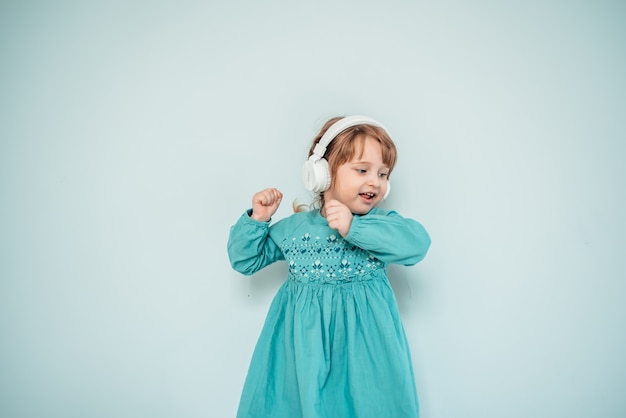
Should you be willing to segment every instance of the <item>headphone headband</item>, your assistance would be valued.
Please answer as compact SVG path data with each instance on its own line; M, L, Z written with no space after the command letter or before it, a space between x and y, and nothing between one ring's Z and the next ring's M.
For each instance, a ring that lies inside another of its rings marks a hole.
M338 135L342 132L351 127L364 124L379 127L386 130L382 124L375 120L369 117L361 115L350 115L352 116L347 116L339 120L329 127L313 150L313 153L310 158L314 161L321 159L325 154L328 144Z

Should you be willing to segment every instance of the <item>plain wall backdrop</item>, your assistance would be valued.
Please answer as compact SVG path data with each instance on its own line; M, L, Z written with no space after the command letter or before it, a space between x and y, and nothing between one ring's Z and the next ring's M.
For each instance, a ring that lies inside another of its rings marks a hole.
M424 223L434 243L428 257L415 267L390 267L390 274L412 350L423 418L626 417L626 96L626 3L617 0L411 1L310 2L270 1L0 1L0 416L8 418L234 417L250 357L271 299L286 276L285 264L276 264L250 278L231 271L225 249L229 228L249 205L253 192L272 185L284 191L285 200L275 219L290 215L292 200L309 201L299 174L311 140L328 117L359 112L385 123L400 150L391 196L383 205Z

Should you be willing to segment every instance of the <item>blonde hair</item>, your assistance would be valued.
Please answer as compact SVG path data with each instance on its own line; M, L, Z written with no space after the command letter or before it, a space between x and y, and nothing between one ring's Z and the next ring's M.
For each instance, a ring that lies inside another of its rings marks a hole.
M393 141L384 129L373 125L361 124L346 129L336 136L327 147L324 157L328 162L331 179L331 188L334 185L335 177L338 167L352 160L355 156L360 157L364 150L364 144L367 137L371 138L377 141L381 145L382 159L384 164L388 166L390 175L394 168L397 160L397 150ZM323 192L316 195L311 205L298 204L294 202L294 211L299 212L314 208L319 208L324 206L324 194ZM336 122L344 118L342 117L334 117L327 121L314 139L308 154L309 158L313 153L315 147L327 130Z

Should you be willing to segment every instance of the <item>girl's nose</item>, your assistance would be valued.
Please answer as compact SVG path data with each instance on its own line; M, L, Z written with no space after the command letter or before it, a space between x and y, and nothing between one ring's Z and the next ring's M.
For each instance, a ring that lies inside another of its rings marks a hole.
M381 179L377 173L374 173L374 174L370 176L369 181L370 184L374 185L379 186L381 182Z

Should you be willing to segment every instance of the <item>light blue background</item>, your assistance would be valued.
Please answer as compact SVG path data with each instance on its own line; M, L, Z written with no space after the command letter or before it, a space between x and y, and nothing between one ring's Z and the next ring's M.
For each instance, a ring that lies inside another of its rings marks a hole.
M401 152L387 206L423 222L432 234L433 247L425 262L410 268L393 267L390 272L412 348L423 418L626 417L626 163L626 5L621 1L390 1L386 2L196 1L19 1L0 2L0 416L8 418L45 417L233 417L249 360L271 298L285 276L284 265L273 266L249 279L230 270L225 250L228 228L248 206L255 190L275 185L287 196L276 218L288 216L293 199L309 200L300 182L300 169L312 137L329 116L362 112L386 124Z

